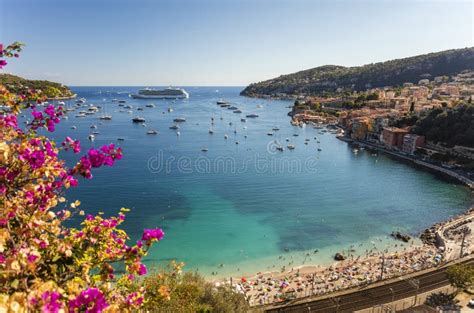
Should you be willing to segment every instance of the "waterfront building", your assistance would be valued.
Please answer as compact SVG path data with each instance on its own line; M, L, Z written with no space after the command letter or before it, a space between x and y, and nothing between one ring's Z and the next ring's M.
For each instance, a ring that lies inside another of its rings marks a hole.
M420 147L424 146L425 140L424 136L420 136L415 134L406 134L403 138L403 140L402 151L408 154L414 154L414 153L418 147Z
M394 149L399 149L402 147L403 143L403 137L410 132L407 130L409 129L405 129L393 127L386 127L388 128L384 128L382 133L381 140L387 147L387 148Z
M367 135L369 121L368 123L368 118L364 117L360 117L352 120L352 127L351 138L357 140L365 140Z

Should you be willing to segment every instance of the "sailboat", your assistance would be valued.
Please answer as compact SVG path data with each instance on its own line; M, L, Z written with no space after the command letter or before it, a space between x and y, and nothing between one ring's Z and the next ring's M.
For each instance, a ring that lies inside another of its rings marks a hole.
M112 120L112 116L110 115L105 114L105 111L103 107L102 112L102 116L99 117L100 120Z

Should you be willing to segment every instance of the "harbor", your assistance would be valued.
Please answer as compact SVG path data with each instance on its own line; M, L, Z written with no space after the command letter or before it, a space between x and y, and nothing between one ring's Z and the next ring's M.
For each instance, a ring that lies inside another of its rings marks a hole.
M231 277L250 277L259 272L278 272L311 264L326 267L334 262L334 254L355 247L354 257L365 257L365 250L384 251L402 251L405 247L393 241L389 233L399 230L415 238L419 232L433 224L462 212L473 202L467 189L379 154L361 150L356 155L351 147L336 138L338 130L321 123L292 126L287 115L289 101L253 99L238 96L238 88L185 88L191 97L183 100L135 99L128 96L138 89L117 87L89 89L76 88L79 98L64 104L71 111L57 131L81 139L93 136L84 142L85 149L113 141L129 153L116 169L109 169L107 174L97 171L94 182L84 181L79 189L70 191L70 197L81 199L85 205L96 203L91 209L105 208L112 214L117 203L131 208L129 232L138 236L140 229L150 224L160 224L170 236L144 260L151 266L165 266L172 258L185 262L187 270L197 270L213 281ZM114 189L115 198L99 197L90 184L97 184L106 190ZM419 224L417 216L424 216L430 211L430 217ZM391 216L391 220L380 223L380 214ZM189 240L197 230L201 235L199 241ZM237 114L227 108L233 106L243 114ZM374 198L373 194L385 194L385 199ZM281 188L283 182L291 183L291 187ZM365 188L357 187L356 181L362 182ZM399 192L407 195L403 200L398 197ZM341 223L341 216L351 223ZM245 114L259 117L242 118ZM74 117L81 111L84 117ZM369 230L361 225L371 224ZM413 179L418 186L413 190ZM127 180L118 180L124 174ZM413 205L420 209L412 212ZM102 116L111 116L103 121Z

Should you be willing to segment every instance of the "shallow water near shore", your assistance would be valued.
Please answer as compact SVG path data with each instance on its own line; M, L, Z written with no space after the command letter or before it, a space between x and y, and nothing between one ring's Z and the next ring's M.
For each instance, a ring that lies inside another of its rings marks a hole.
M94 180L81 180L79 187L68 191L68 199L81 199L83 209L91 213L101 211L114 215L122 207L132 208L124 226L134 240L139 238L143 228L162 227L166 233L165 239L153 247L145 261L150 266L167 264L172 258L185 262L187 270L197 270L207 276L216 271L215 277L255 273L259 271L278 271L283 265L296 267L303 264L330 264L334 254L354 244L356 253L362 254L375 244L382 249L395 242L387 236L396 229L415 235L432 224L463 212L472 204L473 196L466 187L439 179L434 175L380 154L374 155L367 151L352 152L352 148L329 133L321 133L318 129L293 127L287 114L291 102L245 98L238 95L241 88L227 87L189 87L190 99L173 102L166 100L134 100L127 96L138 87L76 87L73 91L93 104L103 106L105 112L114 118L110 121L98 121L101 113L83 118L75 118L72 111L54 135L60 141L66 134L81 140L85 149L114 141L124 149L124 158L111 168L102 168L94 172ZM244 112L240 115L216 105L218 99L226 99ZM111 99L123 99L133 106L133 114L126 113ZM180 124L180 137L170 128L175 117L186 117L186 122ZM90 124L96 124L99 133L93 143L86 138L92 131ZM286 138L296 146L295 150L276 151L276 145L287 146ZM131 123L131 118L138 115L145 117L147 127ZM241 123L240 118L254 112L260 116ZM75 155L63 154L69 164L75 160ZM146 135L148 129L158 129L159 135ZM146 103L155 103L155 108L145 108ZM76 130L69 129L75 124Z

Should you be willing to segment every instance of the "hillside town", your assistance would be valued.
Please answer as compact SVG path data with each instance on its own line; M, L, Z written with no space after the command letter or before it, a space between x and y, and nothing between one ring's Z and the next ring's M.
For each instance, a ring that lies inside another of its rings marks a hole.
M442 76L431 79L426 78L422 79L416 84L406 82L402 87L394 88L390 87L371 89L364 92L345 93L341 96L329 98L313 97L300 97L289 114L292 118L292 125L300 125L304 123L321 124L334 124L341 128L338 138L356 143L370 145L408 156L418 156L424 160L433 159L440 161L444 166L462 168L467 164L471 164L474 159L474 147L467 145L447 145L443 142L434 140L428 140L424 135L414 132L414 125L410 125L410 120L414 121L426 115L434 109L453 109L462 104L470 106L474 95L474 71L465 71L453 77Z

